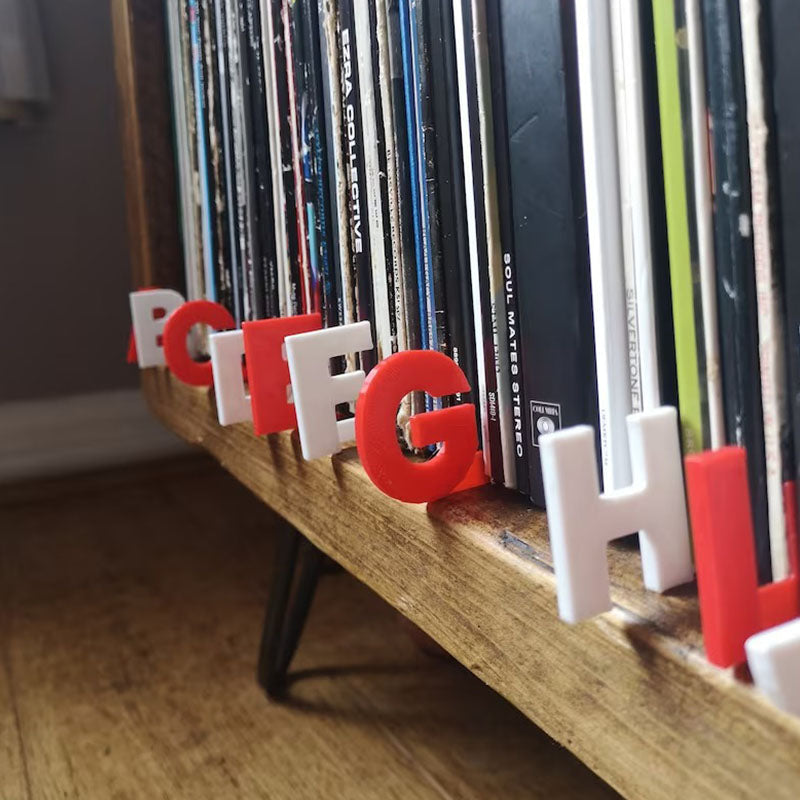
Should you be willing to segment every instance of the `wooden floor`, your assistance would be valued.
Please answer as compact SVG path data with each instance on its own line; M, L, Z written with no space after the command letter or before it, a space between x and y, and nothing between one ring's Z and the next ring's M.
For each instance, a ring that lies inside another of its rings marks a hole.
M165 465L0 490L0 799L5 800L72 798L122 799L326 798L603 798L616 796L591 773L467 671L452 662L426 656L409 640L393 610L344 572L324 577L293 668L294 677L286 703L269 703L254 682L254 668L277 522L270 512L210 461L194 459Z

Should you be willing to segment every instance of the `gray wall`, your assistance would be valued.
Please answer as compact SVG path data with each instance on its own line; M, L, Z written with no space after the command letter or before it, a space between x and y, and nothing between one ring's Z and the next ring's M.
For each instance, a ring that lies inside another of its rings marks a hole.
M137 385L137 371L124 363L129 321L127 294L130 280L126 237L120 136L117 122L110 12L110 0L38 0L52 91L52 101L42 120L26 128L0 126L0 402L106 390Z

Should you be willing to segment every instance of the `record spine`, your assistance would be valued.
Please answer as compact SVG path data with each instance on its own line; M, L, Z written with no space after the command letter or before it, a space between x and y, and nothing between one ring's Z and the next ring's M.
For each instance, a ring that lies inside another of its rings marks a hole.
M393 110L394 92L390 50L388 10L386 0L376 0L375 11L376 16L377 72L380 85L380 112L383 131L386 177L386 221L389 234L389 247L391 254L392 283L394 290L391 300L395 321L396 350L400 351L408 349L407 324L405 312L405 296L403 280L403 242L401 228L397 148L394 125L395 115Z
M340 70L337 34L337 13L335 0L319 0L318 13L321 60L323 111L327 157L329 204L331 210L330 227L332 246L332 280L335 286L338 324L344 324L355 321L350 283L345 291L345 279L349 277L349 237L346 212L347 202L346 178L344 168L342 114L340 87ZM348 369L355 369L355 354L346 354Z
M529 495L529 452L530 428L524 408L524 353L519 332L519 293L515 258L507 118L503 72L503 50L499 0L486 0L487 40L489 63L498 213L498 229L502 260L506 326L506 340L503 346L507 349L513 432L513 447L517 490Z
M754 0L739 0L742 36L751 186L753 238L762 405L765 449L766 481L772 575L773 581L782 580L789 575L789 566L783 495L782 433L788 417L785 389L784 334L780 303L783 296L780 277L773 261L772 222L768 166L768 131L764 94L764 72L762 64L760 4Z
M703 321L702 330L705 361L706 396L708 411L708 445L712 450L724 446L725 436L716 291L716 279L711 202L711 179L709 157L708 116L703 55L702 24L700 18L700 0L686 0L685 12L689 66L692 164L693 168L695 201L694 208L696 223L702 317Z
M271 0L260 0L260 14L262 33L261 40L262 60L264 67L266 114L269 139L269 152L272 169L271 181L273 218L275 243L275 265L277 274L278 304L277 312L280 317L290 314L291 294L291 273L289 261L290 255L287 231L286 202L282 169L281 134L278 94L279 93L276 61L274 19Z
M184 47L181 26L182 21L179 3L168 2L166 13L167 38L169 43L171 100L174 125L177 177L179 189L180 215L185 277L188 299L198 299L203 295L198 270L202 268L199 262L196 244L198 231L194 195L193 146L187 115L187 106L189 102L189 92L184 67Z
M209 179L209 157L206 124L206 106L200 12L198 0L188 0L188 8L195 107L195 127L197 134L197 146L196 150L200 190L201 226L202 257L204 268L204 280L205 298L216 301L216 286L213 250L213 226L211 204L211 191Z
M449 166L449 201L451 205L452 225L451 239L453 245L449 263L445 263L445 275L447 283L448 322L454 359L464 372L471 388L470 397L475 407L479 431L480 427L480 405L478 401L478 385L475 344L466 207L464 169L461 136L461 124L455 44L455 33L452 4L443 0L437 3L441 18L442 40L442 55L444 59L446 122L442 129L447 131L447 137L442 136L442 141L446 144L447 152L441 154L441 160ZM456 398L460 402L466 401L462 394Z
M201 0L202 34L206 81L208 138L210 158L210 180L212 195L214 255L217 301L231 312L235 313L233 293L232 254L230 250L230 232L227 222L227 194L224 155L224 138L222 108L222 88L219 78L218 66L222 56L217 47L217 24L211 0Z
M800 271L795 266L800 263L800 226L796 223L800 215L800 105L797 101L797 77L800 70L800 50L797 46L797 32L800 28L800 5L794 0L772 0L765 8L770 20L768 44L764 51L768 55L773 113L770 118L774 125L772 165L779 178L776 187L776 224L778 249L776 255L783 278L787 372L789 403L789 417L784 443L786 454L784 461L789 470L788 477L795 479L795 497L800 491L800 360Z
M703 14L714 174L714 212L718 302L721 336L722 369L728 442L746 448L759 577L762 582L770 581L771 563L766 488L765 449L760 384L752 378L760 373L758 346L757 317L746 127L745 93L739 16L731 0L703 0Z
M483 0L472 0L473 24L473 42L475 59L481 158L483 171L484 218L486 226L492 337L496 375L497 397L497 411L500 433L500 449L503 466L503 484L509 488L516 488L516 472L509 364L509 354L506 348L507 336L507 325L503 273L503 262L499 232L496 179L494 161L495 152L492 120L491 89L489 82L485 8Z
M366 194L362 120L360 98L360 78L354 15L353 0L339 0L339 47L341 58L341 88L345 127L346 170L349 196L348 206L351 249L351 274L355 284L357 313L359 320L368 321L375 326L370 256L371 248L369 222L365 208L365 198ZM360 353L360 367L368 373L375 364L375 350Z
M290 0L282 0L281 13L287 81L293 182L294 186L295 216L297 234L301 308L303 313L313 313L312 305L310 275L310 257L309 234L307 230L305 194L300 123L298 105L298 88L295 76L295 58L293 50L293 35L290 11Z
M224 0L214 0L215 30L217 45L217 63L220 92L220 106L223 146L223 159L225 175L225 204L227 223L229 265L231 278L231 288L233 300L233 313L238 328L244 319L243 308L243 293L238 224L238 217L236 209L236 177L233 156L234 146L231 113L231 98L230 69L228 51L227 15Z
M596 3L576 2L576 22L582 132L583 137L587 214L594 321L603 480L605 490L625 488L632 481L626 419L632 408L627 360L628 340L625 323L626 315L620 212L619 173L615 125L610 22L608 4L604 1Z
M472 45L472 17L471 0L454 0L453 5L458 82L465 184L465 192L472 287L482 440L485 471L496 482L503 483L503 465L497 404L496 375L489 294L485 226L481 223L483 211L482 167L480 149L473 140L471 131L478 129L477 93L474 51Z
M686 182L684 145L681 124L681 109L674 5L673 0L653 0L652 5L656 58L664 189L670 271L670 279L679 406L684 454L699 452L707 446L703 414L698 349L701 340L696 327L695 304L691 257L688 196Z
M389 288L387 284L387 260L383 208L381 193L378 149L379 145L372 53L372 38L370 32L370 10L368 0L353 0L356 53L358 69L364 173L363 186L365 190L370 249L372 292L373 296L374 332L378 361L392 353L392 335L389 306Z

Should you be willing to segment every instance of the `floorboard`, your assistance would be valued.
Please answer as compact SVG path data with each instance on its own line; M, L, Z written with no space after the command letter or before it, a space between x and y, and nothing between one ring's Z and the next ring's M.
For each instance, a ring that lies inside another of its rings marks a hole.
M395 611L343 571L324 576L293 669L287 702L268 702L254 682L255 658L278 519L235 481L203 458L174 464L0 490L0 798L4 800L66 798L129 799L316 798L599 798L616 796L575 759L461 666L423 654L401 626Z

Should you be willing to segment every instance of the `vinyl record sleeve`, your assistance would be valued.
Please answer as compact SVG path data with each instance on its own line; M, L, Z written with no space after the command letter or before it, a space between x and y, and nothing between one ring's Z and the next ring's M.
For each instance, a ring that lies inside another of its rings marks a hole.
M683 452L687 454L703 451L708 445L707 427L704 422L701 379L701 364L702 334L696 327L696 303L692 269L692 254L689 201L686 179L686 163L675 20L674 0L653 0L652 5L657 71L664 192L666 212L676 367Z
M649 2L641 2L638 7L640 18L640 29L645 135L647 144L646 153L647 170L649 178L649 199L653 295L654 301L653 308L659 369L659 387L661 404L679 408L675 345L673 324L669 253L660 124L658 81L652 6Z
M235 315L233 292L232 256L230 249L230 231L227 210L227 193L224 148L224 125L222 113L222 88L219 78L220 55L217 45L217 23L213 0L201 0L202 36L206 84L208 139L210 162L210 183L212 196L214 257L217 301Z
M738 5L730 0L702 0L714 178L713 190L718 304L721 335L722 372L727 442L746 448L759 578L763 583L771 579L771 563L767 506L764 437L760 382L754 377L760 374L759 363L755 274L753 247L744 74Z
M210 181L208 133L202 33L202 22L200 16L200 6L198 0L188 0L189 26L195 110L196 150L199 184L202 254L204 269L204 287L206 299L216 301L216 283L214 254L212 192Z
M328 154L323 105L323 85L317 0L301 0L303 40L303 62L305 79L305 97L306 101L304 122L312 180L314 185L314 222L318 259L318 286L319 302L324 324L328 327L339 324L340 316L336 262L337 253L333 246L331 226L331 197L329 185ZM344 359L335 359L337 372L344 371Z
M387 129L384 123L383 104L383 85L381 79L381 55L378 37L378 12L376 0L368 0L369 11L370 51L372 66L372 83L374 96L377 155L377 175L384 249L383 270L387 293L387 315L389 327L391 353L398 351L398 317L396 313L395 299L397 294L395 286L395 267L393 261L391 218L389 206L390 201L387 156Z
M193 100L191 83L185 71L185 56L182 11L181 3L168 2L166 12L167 37L168 41L171 100L176 158L176 172L179 191L181 234L187 299L194 300L202 297L202 265L197 241L198 229L197 209L194 187L195 172L193 168L195 143L190 128L189 112L193 112Z
M771 57L768 74L771 79L771 95L774 105L774 162L776 178L775 187L778 203L776 225L779 262L783 267L786 344L789 390L789 425L784 438L785 464L794 465L790 475L796 482L796 488L800 492L800 462L797 457L800 452L800 270L790 266L800 264L800 225L796 224L800 216L800 105L797 101L797 77L800 72L800 49L797 45L796 33L800 28L800 5L792 0L771 0L768 10L769 18L769 47L764 49Z
M422 349L430 349L433 333L430 316L428 312L430 283L428 270L426 234L422 204L423 200L420 185L420 164L417 85L414 63L414 51L416 40L414 33L416 29L411 16L413 0L399 0L399 25L401 36L401 47L407 151L408 151L409 181L414 238L414 245L417 285L416 298L417 302L420 332L420 345Z
M320 43L322 51L323 108L328 158L328 183L331 213L330 225L334 255L334 282L337 290L339 324L347 324L356 321L353 288L349 267L349 230L347 212L348 197L343 144L343 121L340 82L340 68L337 29L338 14L336 0L319 0ZM355 354L347 354L348 369L355 369Z
M228 73L229 82L231 151L236 222L242 304L242 320L254 319L253 295L254 273L254 220L251 213L250 186L248 175L248 154L244 107L244 87L241 61L239 21L237 0L223 0L226 22Z
M784 349L783 298L782 278L774 257L768 146L770 136L764 92L764 73L762 54L760 3L755 0L739 0L742 36L751 188L753 237L762 404L772 580L781 580L789 576L789 557L787 545L783 493L784 474L782 441L788 418Z
M287 279L287 310L292 315L301 314L303 309L302 286L302 252L295 194L295 179L293 161L292 113L289 95L289 80L287 70L286 40L284 35L283 8L286 0L270 0L271 34L270 42L274 57L273 62L275 97L277 105L277 133L281 156L273 164L275 181L281 180L287 252L286 268L288 272Z
M711 181L711 168L709 160L708 114L705 79L700 0L684 0L686 33L686 44L688 52L688 83L689 101L683 105L689 117L690 130L697 257L698 261L704 351L703 368L706 383L704 421L708 431L705 441L712 450L721 447L725 444L725 428L719 345L719 330L716 294L716 268L714 250Z
M437 131L433 98L433 77L431 67L431 56L429 0L413 0L411 20L416 29L412 31L412 43L416 88L418 159L422 220L424 236L427 292L427 309L431 334L430 348L448 353L450 349L447 337L445 288L442 264L440 210L438 192L436 145ZM434 405L439 408L441 401L435 401Z
M290 0L282 0L281 14L286 64L287 87L294 195L297 233L301 307L302 313L311 313L312 307L310 280L310 259L309 236L307 224L300 118L298 105L302 94L302 87L298 87L295 74L295 64L292 19L290 12Z
M406 119L402 39L399 0L386 0L386 21L391 89L391 126L394 143L397 189L397 213L399 225L400 249L400 272L406 343L407 349L420 349L422 339L417 282L414 219L411 197L411 175L409 155L408 130Z
M356 304L358 320L370 321L374 329L375 324L372 279L370 231L367 207L359 71L353 0L339 0L339 44L341 63L341 88L343 111L345 123L345 141L344 145L349 198L349 222L351 253L351 273L356 289ZM374 349L360 354L360 366L366 373L376 364Z
M233 314L238 327L244 319L243 306L243 280L241 264L240 240L238 226L239 221L236 206L236 198L233 129L231 114L231 90L230 69L228 52L229 40L227 26L227 13L225 9L225 0L214 0L214 13L220 110L220 121L222 133L222 155L225 179L225 206L227 246L227 256L229 260Z
M507 337L507 325L502 252L499 231L496 172L494 163L495 153L488 52L486 38L486 21L484 0L472 0L473 21L473 39L478 107L478 126L483 172L484 218L486 233L494 358L497 377L497 412L499 423L504 485L510 488L516 488L516 470L514 440L514 431L508 351L506 347Z
M645 124L641 29L638 3L625 0L610 0L617 117L617 139L624 266L629 378L632 413L655 409L661 405L659 355L657 343L655 303L653 284L653 247L651 235L650 182Z
M478 389L484 462L486 473L495 483L504 483L503 458L497 400L497 374L494 361L495 353L492 326L487 243L484 219L483 170L480 145L475 132L479 131L479 121L473 37L472 6L470 0L454 0L453 4L459 104L461 118L462 150L466 191L465 195L470 268L478 377Z
M520 328L525 356L525 395L531 426L530 495L536 505L545 505L538 448L538 437L543 433L578 424L589 424L598 432L597 398L589 259L579 105L574 4L551 0L500 0L508 129L516 133L508 139L520 314Z
M388 234L387 249L391 256L388 262L392 277L391 283L392 291L389 298L390 310L394 317L396 349L400 351L408 349L406 310L403 271L403 256L404 244L402 230L398 165L398 152L395 128L397 115L393 106L396 101L396 93L391 54L389 12L386 0L374 0L375 25L376 69L377 80L380 86L380 105L379 114L382 131L382 148L385 177L384 229ZM410 415L410 407L405 410Z
M440 140L447 150L439 149L439 162L448 166L447 182L440 174L440 205L442 224L452 225L449 230L442 229L443 260L449 333L452 357L464 372L472 389L468 398L460 395L455 398L460 402L471 401L476 407L476 419L480 421L474 327L466 209L464 170L461 136L461 125L455 45L455 34L452 4L443 0L432 0L431 5L438 10L441 20L441 51L434 40L432 53L441 52L443 80L438 101L439 113L445 116L438 126L437 144ZM434 76L439 68L434 66Z
M271 181L275 244L275 262L277 274L278 306L277 311L280 316L286 316L292 313L292 281L286 209L285 184L283 178L283 155L281 145L281 112L279 102L278 67L275 43L275 19L272 0L260 0L261 38L262 58L264 66L266 113L269 138L269 153L272 170Z
M576 20L582 135L584 158L588 231L595 339L598 400L604 490L623 489L632 482L626 418L631 411L623 256L618 154L617 147L609 3L605 0L591 3L576 2Z
M383 198L381 192L379 149L380 145L377 120L379 109L376 101L370 23L370 10L368 0L353 0L355 36L358 71L362 143L364 158L364 179L366 220L369 227L369 236L374 327L374 335L378 361L392 353L392 326L390 322L389 299L389 287L387 283L387 255L384 228Z
M507 351L513 431L512 443L516 470L516 488L524 494L529 494L530 421L525 410L524 385L524 354L519 329L519 302L514 241L511 182L509 158L509 138L503 68L503 50L499 0L486 0L487 40L488 47L496 173L499 241L501 245L507 338L503 345Z
M245 100L244 104L247 136L251 143L252 159L251 188L253 204L252 211L256 232L258 258L254 260L254 283L255 311L259 317L272 317L278 315L278 296L272 187L272 173L269 149L269 133L267 124L266 89L261 41L261 24L258 0L244 0L240 7L240 22L243 26L240 52L246 54Z

